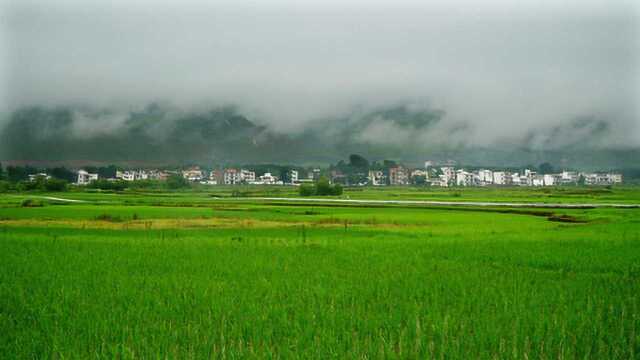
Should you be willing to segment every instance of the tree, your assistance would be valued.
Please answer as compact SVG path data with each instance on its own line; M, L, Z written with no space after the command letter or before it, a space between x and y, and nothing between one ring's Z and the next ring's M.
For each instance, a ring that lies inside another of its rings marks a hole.
M333 189L329 182L327 178L323 177L321 177L317 182L315 188L316 186L316 190L315 193L320 196L333 195Z
M0 180L0 193L4 193L9 191L12 187L10 182L4 180Z
M423 175L417 175L419 176L414 176L413 179L415 185L425 185L426 183L426 177Z
M77 178L77 177L76 173L64 167L59 167L51 169L49 174L56 179L65 180L68 182L74 182Z
M351 154L349 157L350 166L359 169L364 170L368 170L369 166L369 164L368 160L360 155L356 154Z
M395 161L391 160L384 160L383 163L383 167L386 169L397 166L397 163Z
M87 186L88 188L106 190L121 191L127 188L129 184L125 181L121 180L114 181L110 181L105 179L92 180Z
M96 170L99 176L99 178L115 178L117 170L116 166L114 165L110 165L105 167L100 167Z
M331 185L325 177L322 177L316 182L314 191L315 195L321 196L338 195L342 195L343 191L343 187L339 184Z
M541 174L551 174L554 172L554 168L553 167L550 163L546 162L541 164L538 167L538 172Z
M7 170L7 177L9 181L14 182L18 182L23 181L28 179L28 175L38 173L37 169L28 166L24 167L18 166L8 166L6 170Z
M315 195L315 191L314 186L313 186L309 184L301 184L299 188L299 192L300 196L311 196Z
M0 165L0 180L4 180L4 172L1 162Z
M65 180L53 178L52 178L45 181L44 186L45 190L55 192L62 191L66 191L67 189L68 182Z
M183 177L179 175L175 174L170 176L166 179L166 184L169 189L178 189L185 188L189 187L189 184L187 180Z

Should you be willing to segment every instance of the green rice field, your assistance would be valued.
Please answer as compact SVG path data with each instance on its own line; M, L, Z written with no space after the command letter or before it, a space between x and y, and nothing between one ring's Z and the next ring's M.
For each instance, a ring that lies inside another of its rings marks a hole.
M285 358L514 359L640 359L640 208L547 209L463 206L383 205L262 200L257 197L297 197L294 187L206 187L176 192L89 192L0 194L0 358L117 359ZM346 189L341 199L379 199L608 204L640 204L640 187L598 188L577 187L552 189L420 189L414 188Z

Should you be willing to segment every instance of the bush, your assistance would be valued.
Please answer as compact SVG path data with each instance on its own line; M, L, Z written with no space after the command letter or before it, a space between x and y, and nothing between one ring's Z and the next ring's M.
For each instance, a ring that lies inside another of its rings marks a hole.
M41 207L45 205L42 202L42 201L31 199L26 199L22 201L21 206L24 207Z
M335 195L337 196L342 195L343 191L343 187L339 184L331 185L326 178L321 178L314 186L306 184L302 184L299 188L299 192L300 196L314 196L312 195L325 196Z
M300 196L311 196L315 195L315 187L309 184L301 184L299 188L299 192Z
M0 193L4 193L7 192L12 189L11 183L7 181L3 180L0 180Z
M322 196L333 195L334 191L333 188L329 182L326 178L320 178L317 182L315 186L316 187L315 191L316 195Z
M114 216L104 213L106 214L102 214L95 217L95 219L100 221L115 222L122 222L122 218L121 218L118 216Z
M41 182L37 181L21 181L17 183L16 188L19 192L31 191L38 190L42 190L43 186Z
M167 188L172 189L177 189L186 188L190 186L187 180L183 177L179 175L172 175L166 180L166 184Z
M127 188L128 186L127 182L122 180L111 181L104 179L99 179L93 181L87 185L88 188L106 190L110 190L121 191Z
M61 191L65 191L67 190L68 182L65 180L55 179L57 178L52 178L47 180L46 180L44 184L44 188L48 191L57 192Z

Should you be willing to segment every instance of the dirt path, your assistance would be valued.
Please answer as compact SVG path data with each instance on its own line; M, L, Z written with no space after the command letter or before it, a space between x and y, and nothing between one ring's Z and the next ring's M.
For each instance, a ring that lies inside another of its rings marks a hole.
M439 201L417 200L376 200L354 199L330 199L308 198L288 198L266 197L252 197L250 198L233 198L236 200L246 200L281 201L300 202L329 203L379 204L416 205L462 206L499 207L528 208L546 208L569 209L594 208L640 208L640 204L599 203L538 203L534 202L530 203L496 202L466 201ZM229 201L229 198L224 199Z
M64 202L77 203L86 203L88 202L83 200L69 199L59 198L55 197L43 196L39 196L37 197L49 200Z

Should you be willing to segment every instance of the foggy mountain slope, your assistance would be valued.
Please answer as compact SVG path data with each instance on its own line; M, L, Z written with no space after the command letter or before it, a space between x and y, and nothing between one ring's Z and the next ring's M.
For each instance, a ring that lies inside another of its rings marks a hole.
M291 0L270 2L185 0L180 2L63 0L57 1L11 0L0 3L0 57L0 160L76 160L80 161L174 163L194 162L211 163L251 162L328 163L357 152L371 159L394 159L417 165L428 159L452 159L471 165L527 165L546 161L571 167L614 167L632 165L640 147L640 49L638 45L639 3L633 0L525 0L516 2L455 0L426 2L407 0L388 2L349 0L299 3Z
M154 103L139 111L123 112L106 109L97 110L84 107L29 107L14 111L0 132L0 153L3 160L42 161L93 161L118 163L129 161L172 164L265 162L288 163L329 163L345 158L348 154L357 153L371 159L395 159L411 164L419 164L428 159L452 159L472 165L513 166L550 162L558 166L615 167L635 166L635 160L640 153L639 149L608 147L613 125L604 118L582 117L570 121L564 126L556 126L530 131L520 139L511 139L484 146L465 142L473 129L468 124L449 121L444 110L402 105L366 110L359 109L343 116L318 120L302 131L285 134L257 124L234 107L221 107L197 111L189 111Z

